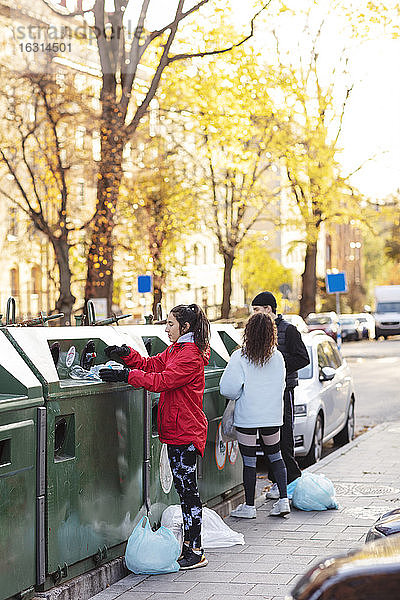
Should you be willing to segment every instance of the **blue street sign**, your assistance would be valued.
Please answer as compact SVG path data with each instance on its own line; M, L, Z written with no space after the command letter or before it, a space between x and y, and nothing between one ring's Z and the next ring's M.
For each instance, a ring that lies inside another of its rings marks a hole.
M138 279L138 292L141 293L147 293L152 291L152 279L151 275L139 275L137 279Z
M343 293L347 292L347 285L345 272L341 272L337 273L326 274L326 290L328 294L337 293Z

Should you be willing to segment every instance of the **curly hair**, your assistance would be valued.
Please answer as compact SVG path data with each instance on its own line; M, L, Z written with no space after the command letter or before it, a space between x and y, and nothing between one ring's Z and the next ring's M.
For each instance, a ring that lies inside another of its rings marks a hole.
M246 357L251 362L257 366L263 366L271 357L277 345L277 329L273 320L269 315L262 313L256 313L251 316L246 325L243 337L242 355Z

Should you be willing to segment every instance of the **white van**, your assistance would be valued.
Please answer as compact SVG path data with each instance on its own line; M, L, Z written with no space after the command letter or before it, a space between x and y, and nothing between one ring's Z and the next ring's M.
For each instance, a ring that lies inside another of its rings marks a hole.
M375 336L377 340L382 335L385 339L391 335L396 335L400 334L400 285L375 286L375 295L376 307L374 315L375 321Z

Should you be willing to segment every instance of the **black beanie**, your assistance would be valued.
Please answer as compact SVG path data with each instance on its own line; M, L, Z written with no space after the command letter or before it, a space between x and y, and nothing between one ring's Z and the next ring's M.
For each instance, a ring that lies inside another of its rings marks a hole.
M274 296L271 292L267 291L266 291L259 293L252 301L252 306L271 306L272 309L275 314L276 312L277 306L277 302Z

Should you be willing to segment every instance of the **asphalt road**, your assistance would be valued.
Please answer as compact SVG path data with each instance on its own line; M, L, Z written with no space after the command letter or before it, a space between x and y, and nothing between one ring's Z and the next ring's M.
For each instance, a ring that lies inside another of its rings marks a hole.
M386 340L353 342L347 342L342 345L342 353L351 368L355 387L356 401L356 432L359 433L379 423L391 420L400 420L400 335Z

